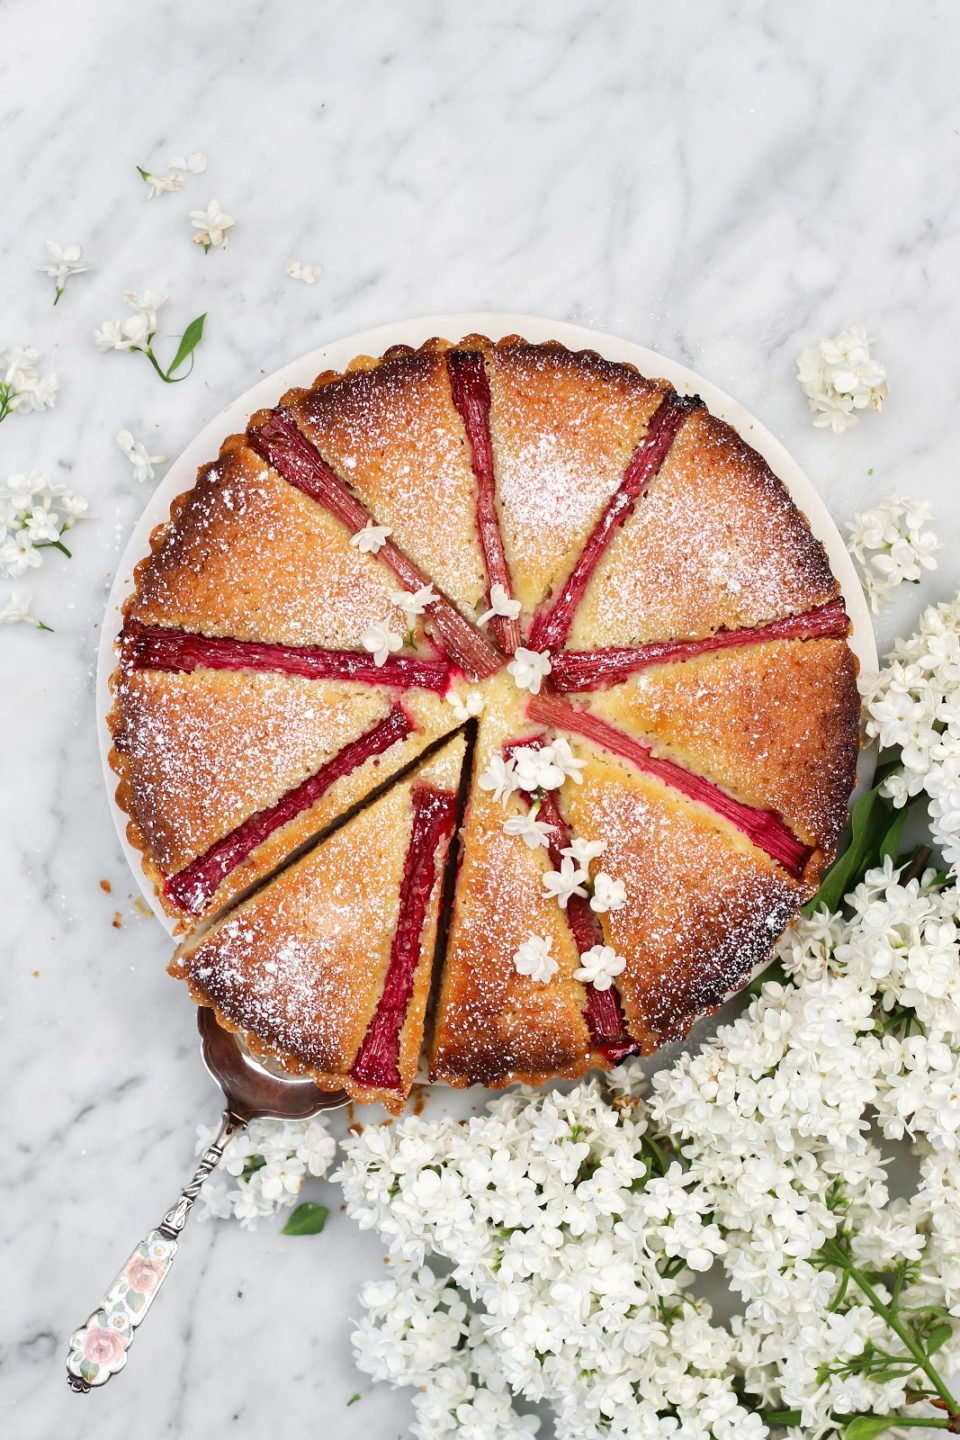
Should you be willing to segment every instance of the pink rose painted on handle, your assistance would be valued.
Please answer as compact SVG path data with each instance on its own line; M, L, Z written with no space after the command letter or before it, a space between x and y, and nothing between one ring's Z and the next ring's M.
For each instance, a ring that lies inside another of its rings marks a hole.
M91 1324L86 1330L83 1336L83 1357L99 1366L115 1367L122 1358L128 1343L123 1335L116 1330L108 1329Z
M152 1294L164 1276L167 1266L159 1261L135 1255L125 1267L124 1274L132 1290L144 1294Z

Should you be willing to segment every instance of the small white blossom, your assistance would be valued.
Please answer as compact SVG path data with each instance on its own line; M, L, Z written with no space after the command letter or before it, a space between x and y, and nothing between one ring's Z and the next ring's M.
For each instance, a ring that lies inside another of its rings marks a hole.
M168 168L172 171L178 171L195 175L204 174L208 163L206 154L199 152L194 152L185 157L173 157L168 162Z
M564 771L554 760L553 746L521 746L513 750L512 755L516 774L517 788L527 792L534 792L538 790L554 790L562 785L564 778Z
M413 592L402 590L396 590L390 593L390 602L402 611L411 623L425 611L428 606L438 598L432 585L428 583Z
M533 694L539 693L543 679L550 674L552 666L548 652L538 652L519 646L514 657L507 665L507 669L519 689L526 690Z
M5 600L0 602L0 624L24 623L45 630L50 629L42 621L32 614L30 609L31 601L30 596L25 592L11 591Z
M490 588L489 598L490 608L480 615L477 623L482 626L486 624L494 617L501 617L511 619L518 618L521 608L521 602L510 597L505 587L500 582L495 582Z
M382 667L389 655L401 649L403 644L403 636L390 628L387 622L382 622L366 629L361 638L361 642L365 650L372 654L376 665Z
M166 302L167 297L156 292L127 290L123 295L124 302L133 310L133 314L119 321L106 320L94 334L95 344L103 351L117 350L126 351L148 347L157 329L158 312Z
M121 429L116 432L115 441L120 451L128 460L132 466L134 479L141 483L152 481L155 477L154 467L166 463L169 457L165 455L150 455L143 443L137 440L129 430Z
M387 526L375 524L369 520L361 530L352 535L350 543L362 553L377 553L392 533L392 529Z
M479 786L482 790L490 792L494 800L503 803L518 787L515 762L512 758L508 760L498 752L493 754L478 779Z
M892 496L873 508L858 515L848 527L848 547L858 564L872 610L876 613L903 583L919 584L924 571L936 569L934 552L941 547L936 535L926 527L932 515L930 504Z
M574 972L574 977L584 983L591 983L597 990L604 991L609 989L613 982L622 972L625 966L625 959L610 946L599 943L580 955L580 968Z
M44 472L31 472L11 475L0 489L0 576L12 579L20 578L27 570L41 566L46 549L54 546L68 554L62 539L78 520L86 516L89 508L86 499L64 486L53 484Z
M623 881L612 877L602 870L597 872L593 882L593 892L590 898L591 909L598 913L620 910L626 904L626 888Z
M226 248L228 241L228 233L236 223L235 218L222 210L218 199L212 199L205 210L195 210L190 212L191 224L197 232L193 237L194 243L201 245L207 253L213 247Z
M587 869L592 860L601 856L607 848L605 840L589 841L575 837L569 846L561 850L561 855L570 857L580 868Z
M509 817L504 823L503 830L509 836L520 837L530 849L548 848L552 828L545 822L537 820L534 812L528 812L523 814Z
M548 896L557 900L561 908L565 910L571 896L586 897L587 891L582 883L588 878L585 871L578 869L570 858L563 858L559 869L545 872L542 878L544 890Z
M137 170L147 187L146 199L150 200L164 194L177 192L183 188L184 182L184 176L173 172L163 175L157 175L137 165Z
M479 688L470 687L464 696L455 689L451 689L446 693L445 700L452 707L456 719L462 722L481 714L484 708L484 702L483 695Z
M556 737L550 747L553 764L561 770L565 779L570 779L579 785L582 781L582 776L580 772L584 769L586 762L576 757L568 741L563 737Z
M52 372L42 376L39 367L41 352L34 348L12 344L0 349L0 421L13 412L22 414L53 408L58 392L57 376Z
M546 984L552 979L558 968L557 960L551 955L551 940L531 933L514 954L513 961L517 973L530 978L539 983Z
M298 260L289 260L284 266L284 273L289 277L303 282L308 285L313 285L321 277L322 271L320 266L311 264L304 265Z
M851 327L832 338L819 341L816 347L802 351L797 360L797 378L815 416L814 425L823 428L828 427L838 433L859 422L855 412L868 407L880 411L889 391L884 367L871 357L872 342L861 327Z
M41 272L55 281L55 292L54 305L58 303L68 279L73 276L88 271L89 266L82 261L82 248L77 244L62 246L56 242L47 239L46 246L51 262L41 268Z

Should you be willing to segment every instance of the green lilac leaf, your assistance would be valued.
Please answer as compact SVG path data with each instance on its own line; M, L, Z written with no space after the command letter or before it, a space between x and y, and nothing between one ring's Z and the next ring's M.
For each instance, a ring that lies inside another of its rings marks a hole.
M842 1432L844 1440L871 1440L889 1431L893 1422L892 1417L858 1416L845 1426Z
M312 1202L303 1202L295 1208L281 1232L285 1235L310 1235L322 1232L329 1214L329 1208Z
M880 788L895 766L884 766L876 773L874 786L859 799L853 809L850 825L850 840L847 848L830 867L818 892L803 908L803 913L809 916L823 905L832 913L840 910L844 898L859 882L867 871L882 862L882 847L890 829L890 808L880 794Z
M202 339L206 317L205 313L197 317L188 325L181 338L179 346L173 360L167 369L166 378L170 379L192 354Z

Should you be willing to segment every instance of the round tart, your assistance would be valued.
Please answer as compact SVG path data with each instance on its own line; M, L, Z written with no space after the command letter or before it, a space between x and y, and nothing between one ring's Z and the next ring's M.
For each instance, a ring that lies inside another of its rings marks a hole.
M859 706L847 615L823 548L766 462L698 400L589 351L472 336L361 358L253 416L245 434L230 436L155 534L125 609L114 688L112 763L131 841L185 940L170 969L253 1046L326 1085L400 1108L410 1090L431 1010L430 1076L458 1086L573 1077L681 1036L767 957L833 856L856 771Z

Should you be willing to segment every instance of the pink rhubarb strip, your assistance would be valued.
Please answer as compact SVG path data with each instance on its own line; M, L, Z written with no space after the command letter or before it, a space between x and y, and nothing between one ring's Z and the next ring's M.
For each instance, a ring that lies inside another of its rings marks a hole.
M400 1039L413 993L415 977L421 956L422 935L428 904L438 875L437 856L441 849L444 855L455 825L457 802L456 794L420 784L412 792L413 817L401 885L399 914L391 945L390 959L382 993L350 1073L352 1079L365 1086L398 1090L402 1084L399 1066Z
M395 705L386 717L347 745L305 780L285 793L274 805L255 813L181 870L166 879L164 893L184 911L200 915L212 899L223 880L271 835L310 807L339 779L409 735L414 728L405 710Z
M409 656L388 656L383 665L376 665L370 655L310 646L297 646L214 637L159 627L129 627L122 636L123 662L132 670L149 669L188 673L200 668L235 671L247 669L283 673L314 679L354 681L400 689L415 687L442 693L448 689L454 668L448 660L431 661Z
M643 772L654 776L692 800L708 808L735 826L754 844L765 852L795 878L801 877L811 852L791 831L778 811L751 806L734 798L714 783L670 760L654 755L650 747L597 717L555 696L541 694L528 700L527 714L540 723L578 735L621 757Z
M261 426L248 432L248 442L285 480L324 506L354 534L371 521L370 513L324 460L317 449L298 428L289 413L278 408ZM425 618L435 627L445 647L466 672L480 679L494 673L500 668L502 658L491 641L464 616L447 596L440 594L431 605ZM377 558L386 564L406 590L415 591L427 583L426 577L389 538L377 552Z
M586 651L560 651L552 657L551 683L559 692L588 691L615 684L650 665L685 661L712 651L788 639L808 640L824 638L844 638L849 632L849 620L841 597L805 612L756 627L719 631L702 639L655 641L628 648L602 648Z
M446 362L453 400L470 443L473 471L477 486L476 524L488 576L488 593L493 584L500 584L511 598L513 594L511 578L506 560L496 500L494 468L490 431L491 392L483 356L478 352L452 350L447 353ZM512 655L520 644L520 621L496 615L490 623L501 649Z
M534 618L528 641L529 648L539 651L558 649L566 640L577 608L592 575L614 532L623 524L662 466L685 418L702 404L698 396L682 397L671 391L665 397L651 418L645 434L638 443L625 470L620 484L594 528L565 583L556 597L546 601Z

